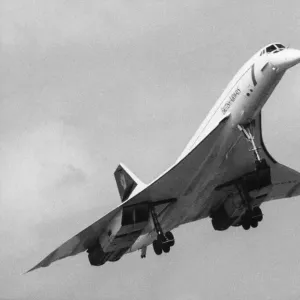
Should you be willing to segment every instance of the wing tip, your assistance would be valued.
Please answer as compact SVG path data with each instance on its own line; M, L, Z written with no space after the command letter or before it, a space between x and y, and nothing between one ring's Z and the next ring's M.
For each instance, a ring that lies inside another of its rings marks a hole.
M49 264L47 265L43 265L40 263L36 265L35 266L28 270L24 273L22 274L25 275L33 271L42 267L46 267L50 265Z
M22 275L25 275L33 271L39 267L36 266L32 268L23 273Z

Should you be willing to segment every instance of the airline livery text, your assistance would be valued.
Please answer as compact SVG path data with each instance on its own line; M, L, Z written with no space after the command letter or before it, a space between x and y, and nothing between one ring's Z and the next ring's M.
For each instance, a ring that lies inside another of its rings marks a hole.
M241 91L238 87L229 97L229 99L224 105L221 109L222 113L225 114L231 106L234 101L235 101L237 97L241 92Z

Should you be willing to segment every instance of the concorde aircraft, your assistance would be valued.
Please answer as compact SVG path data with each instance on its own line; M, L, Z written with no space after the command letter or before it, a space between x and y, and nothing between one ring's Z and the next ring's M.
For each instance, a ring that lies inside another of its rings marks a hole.
M145 184L126 167L121 163L114 172L121 200L121 204L94 223L61 245L28 272L38 268L48 266L55 261L86 251L91 265L100 266L109 261L113 262L119 260L123 255L141 249L141 258L145 257L147 246L152 244L155 254L168 253L175 243L171 230L183 224L210 217L213 229L221 231L233 226L239 226L246 230L257 227L264 217L260 207L263 202L300 195L300 173L293 170L279 163L269 154L262 139L261 118L261 111L264 105L287 70L300 62L300 50L287 48L279 43L273 43L261 49L245 63L230 82L199 128L175 163L161 175L149 184Z

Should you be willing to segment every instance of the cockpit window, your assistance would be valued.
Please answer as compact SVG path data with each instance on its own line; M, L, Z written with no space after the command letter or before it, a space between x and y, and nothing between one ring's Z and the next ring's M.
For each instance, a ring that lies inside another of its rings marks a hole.
M265 49L261 51L260 56L261 56L265 53Z
M276 53L281 51L285 49L285 47L281 44L273 44L264 49L260 52L260 56L264 55L266 53Z
M266 50L267 53L270 53L278 49L274 46L276 45L271 45L267 47Z

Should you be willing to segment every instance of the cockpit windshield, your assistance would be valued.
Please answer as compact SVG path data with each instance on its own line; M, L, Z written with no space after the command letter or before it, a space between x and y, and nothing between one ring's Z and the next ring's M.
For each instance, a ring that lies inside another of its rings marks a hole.
M273 51L277 50L277 49L275 45L270 45L272 46L269 46L266 48L266 52L269 53L273 52Z
M280 49L285 49L285 47L281 44L276 44L276 46Z
M266 48L261 51L260 56L265 54L265 53L269 54L270 53L276 53L285 49L285 47L281 44L273 44L266 47Z

